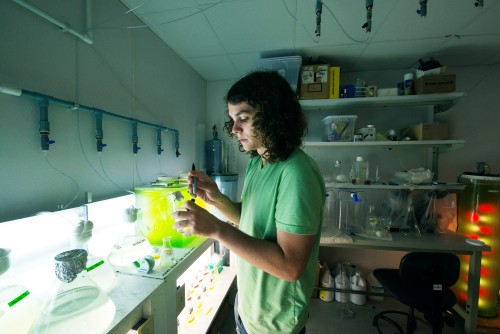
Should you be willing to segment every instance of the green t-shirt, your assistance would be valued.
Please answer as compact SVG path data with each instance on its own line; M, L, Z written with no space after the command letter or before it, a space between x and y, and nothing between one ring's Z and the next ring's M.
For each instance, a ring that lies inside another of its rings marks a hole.
M242 195L242 210L240 222L240 230L253 237L273 242L277 242L277 230L295 234L316 235L316 242L304 273L296 282L289 282L271 275L240 259L238 263L238 311L248 333L258 334L265 333L296 333L306 324L308 316L308 306L312 293L316 272L322 216L322 210L325 198L324 180L315 161L298 148L287 160L267 165L261 169L261 157L254 157L248 163Z

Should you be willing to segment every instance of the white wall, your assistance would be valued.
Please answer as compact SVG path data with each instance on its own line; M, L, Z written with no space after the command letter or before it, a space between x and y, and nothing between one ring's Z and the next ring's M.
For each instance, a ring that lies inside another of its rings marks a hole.
M78 112L55 105L49 106L50 139L55 141L45 157L40 147L38 102L34 99L0 94L0 132L2 140L0 147L0 222L32 215L41 210L55 211L59 205L72 207L82 205L85 191L92 192L95 201L131 191L134 186L150 181L159 173L172 174L188 170L193 162L202 166L204 133L195 130L206 125L206 82L148 29L129 29L125 27L142 25L119 0L107 1L93 1L92 22L94 43L90 45L10 1L0 1L0 84L13 86L117 114L179 130L181 157L175 158L174 137L171 133L162 133L163 153L159 158L156 152L156 130L139 124L138 131L140 151L135 158L132 152L132 128L130 123L107 117L103 119L104 141L107 145L99 158L96 148L94 115L87 112ZM84 1L49 0L35 3L40 9L69 24L76 30L85 33Z

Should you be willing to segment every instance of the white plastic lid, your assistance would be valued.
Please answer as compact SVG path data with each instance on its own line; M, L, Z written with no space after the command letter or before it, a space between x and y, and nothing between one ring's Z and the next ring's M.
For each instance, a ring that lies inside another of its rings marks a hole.
M414 78L413 73L408 73L404 75L404 80L412 80Z

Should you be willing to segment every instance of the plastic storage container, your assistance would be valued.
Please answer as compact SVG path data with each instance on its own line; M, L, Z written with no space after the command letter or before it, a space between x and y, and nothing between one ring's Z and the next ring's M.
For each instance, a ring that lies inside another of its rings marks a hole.
M364 192L354 192L342 190L338 192L338 203L339 221L338 219L339 228L342 232L350 234L357 233L365 233L365 201L365 196Z
M362 157L358 156L355 161L353 165L354 172L355 178L357 184L363 184L367 181L369 180L369 162Z
M174 227L175 220L171 217L176 207L181 206L187 201L192 199L187 186L171 184L166 186L159 185L138 187L134 189L136 203L136 207L139 208L137 221L138 227L138 231L148 240L151 245L161 247L163 244L163 237L171 237L171 241L172 247L179 248L185 247L189 243L197 237L193 235L187 237L177 231ZM196 198L195 203L204 208L208 207L201 199ZM173 200L171 195L177 192L182 195L180 200Z
M259 59L257 62L258 69L263 70L272 70L276 71L284 77L296 93L298 83L300 68L301 70L302 60L301 56L289 56L287 57L280 57Z
M357 116L355 115L346 115L342 116L328 116L321 121L324 126L324 130L323 141L332 142L339 141L344 142L348 142L353 140L353 138Z

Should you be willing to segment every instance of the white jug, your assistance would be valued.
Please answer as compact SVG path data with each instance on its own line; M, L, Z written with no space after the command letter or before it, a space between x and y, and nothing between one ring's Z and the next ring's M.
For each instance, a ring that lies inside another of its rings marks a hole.
M321 287L329 288L333 288L334 286L334 281L332 276L327 266L323 270L320 283ZM334 297L334 291L324 290L320 290L319 293L319 298L324 301L329 302L333 301Z
M366 291L366 283L364 279L360 274L361 273L357 272L352 276L351 281L351 290L354 291ZM362 305L366 304L366 295L364 294L352 293L351 292L350 297L351 302L357 305Z

